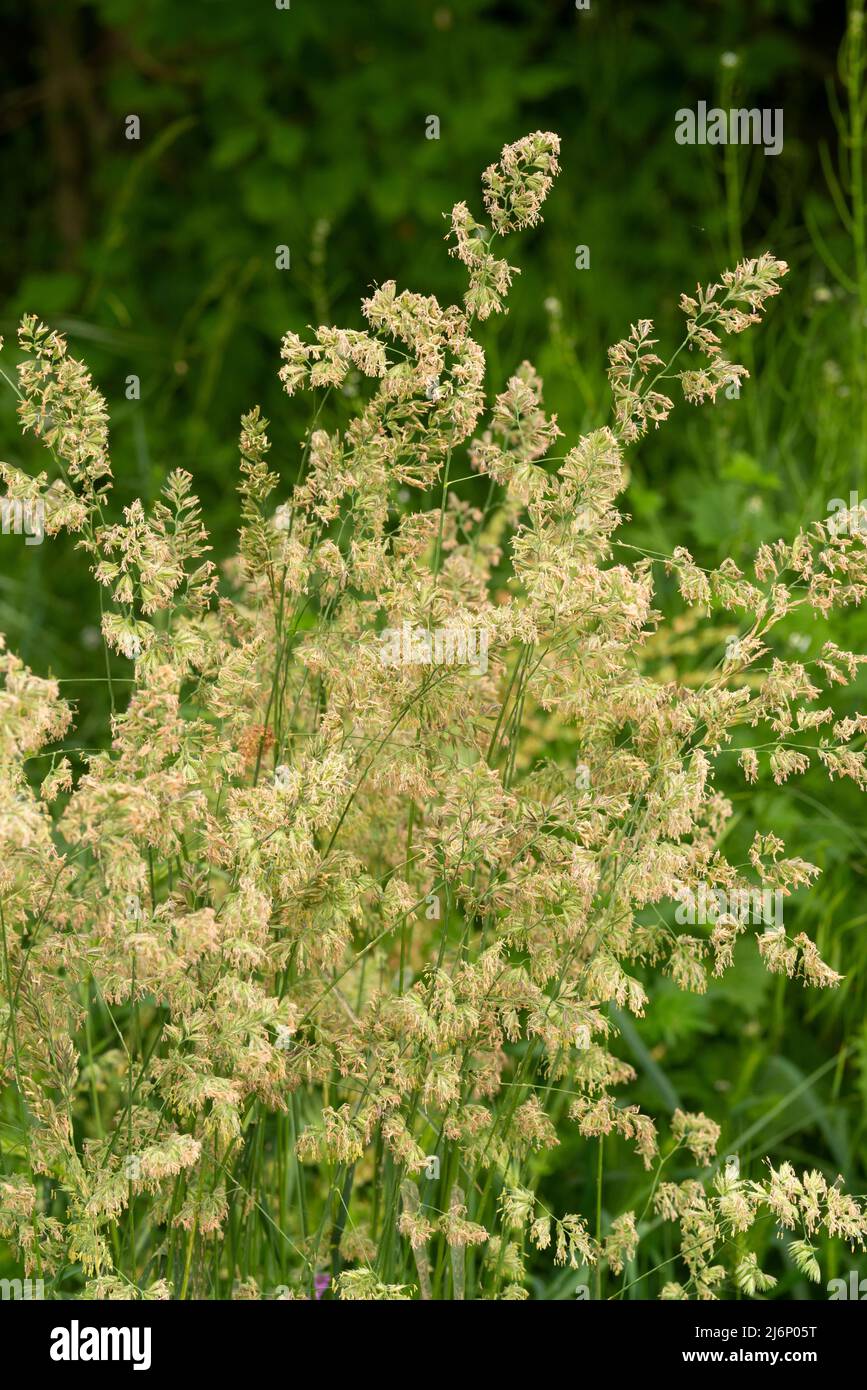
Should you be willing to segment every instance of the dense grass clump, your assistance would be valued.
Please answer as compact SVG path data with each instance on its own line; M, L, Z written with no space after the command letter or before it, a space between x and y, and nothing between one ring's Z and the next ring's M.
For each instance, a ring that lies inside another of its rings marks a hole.
M76 714L55 680L3 654L0 724L3 1126L0 1233L52 1297L515 1298L642 1292L676 1299L768 1294L786 1267L817 1281L821 1238L863 1247L867 1216L840 1183L814 1167L719 1158L715 1116L684 1107L636 1030L675 990L698 997L743 959L814 991L838 989L842 976L788 917L789 898L819 873L763 812L761 792L817 769L864 789L866 717L834 706L866 658L839 647L826 624L865 596L867 561L861 528L834 517L758 547L750 562L701 567L682 544L661 555L620 545L626 451L667 420L678 398L705 409L739 393L748 369L724 355L723 341L757 325L788 267L767 253L681 298L682 341L664 351L645 318L609 350L610 420L570 443L543 406L541 378L526 360L489 400L477 324L502 311L516 271L499 253L500 238L536 225L558 169L558 136L538 131L507 147L483 176L484 221L458 202L447 239L469 282L460 305L382 283L362 304L366 327L285 334L279 376L287 393L310 392L313 413L294 487L269 468L268 424L256 407L241 422L238 552L215 567L188 472L169 472L160 502L113 512L106 404L60 335L25 317L17 378L20 424L46 447L45 473L0 464L9 497L39 511L47 535L82 552L99 587L112 719L104 747L72 763L65 747ZM794 657L780 637L794 617L822 633L814 658ZM344 429L330 423L331 393L353 380L359 403ZM469 473L485 481L486 504L472 505L453 489ZM633 1061L657 1084L665 1104L648 1107ZM742 796L737 810L723 783L736 758ZM766 1253L772 1231L786 1234L785 1255ZM723 625L725 651L707 661Z

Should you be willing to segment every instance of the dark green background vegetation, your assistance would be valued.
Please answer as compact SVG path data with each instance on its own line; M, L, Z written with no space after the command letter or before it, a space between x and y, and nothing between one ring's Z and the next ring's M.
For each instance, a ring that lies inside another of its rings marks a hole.
M19 314L32 311L67 333L110 401L117 500L152 499L172 466L193 472L220 560L229 552L236 524L236 441L240 414L258 401L272 421L273 465L294 480L309 406L286 398L276 378L281 333L326 321L361 327L360 296L385 278L447 299L461 294L464 272L445 254L443 214L460 198L479 210L479 175L504 144L537 127L561 134L563 172L545 208L545 223L508 248L521 271L507 320L491 320L482 334L495 390L525 355L534 360L569 443L607 416L606 349L637 317L654 316L664 340L678 332L677 297L744 256L770 249L793 268L745 360L752 373L739 401L676 411L669 425L634 451L623 540L656 551L686 544L703 564L747 558L756 545L827 515L829 498L867 490L864 340L867 325L866 225L854 178L866 95L857 63L839 64L847 17L843 0L594 0L588 13L566 0L374 0L294 0L286 12L267 0L93 0L38 0L7 12L0 136L3 178L0 307L8 373ZM637 1099L661 1117L677 1103L712 1114L749 1173L768 1155L844 1174L851 1191L867 1190L864 867L863 806L853 790L812 775L776 789L765 772L757 793L732 774L728 791L745 820L730 832L748 845L757 824L824 869L817 887L786 905L787 926L810 933L845 983L825 996L766 974L748 941L735 971L700 998L659 983L651 1012L624 1040L640 1074ZM80 707L79 745L98 739L105 712L99 685L74 681L98 673L96 596L82 555L65 539L30 548L8 536L0 541L0 631L39 673L61 676ZM698 101L784 109L785 150L774 159L753 148L676 146L673 113ZM591 1209L585 1145L576 1142L574 1171L559 1153L551 1203L559 1210ZM832 624L786 628L776 651L790 656L789 636L867 650L867 622L857 613ZM11 391L0 391L0 456L23 467L43 467L37 446L18 437ZM727 628L703 646L685 629L680 647L659 656L669 674L720 659ZM632 1201L635 1173L624 1152L606 1173L606 1196L615 1211ZM793 1272L782 1251L775 1267L782 1294L825 1297ZM822 1278L846 1272L852 1260L827 1250ZM863 681L839 701L846 714L865 706ZM141 377L141 401L124 398L128 375ZM575 246L590 246L590 270L575 269ZM141 140L125 139L127 115L141 118ZM290 246L291 270L275 268L277 246ZM331 419L349 418L354 401L340 396ZM441 120L440 140L424 138L429 114ZM565 1274L543 1296L569 1296Z

